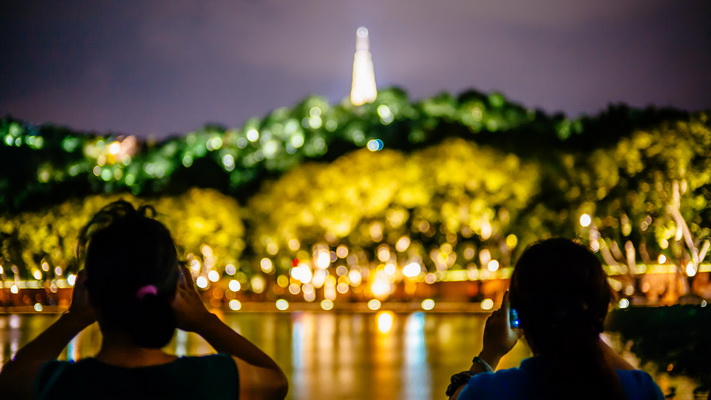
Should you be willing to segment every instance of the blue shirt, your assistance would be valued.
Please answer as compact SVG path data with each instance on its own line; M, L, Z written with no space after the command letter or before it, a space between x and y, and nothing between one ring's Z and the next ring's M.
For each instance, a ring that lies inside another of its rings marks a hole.
M524 360L518 368L502 370L492 373L481 373L473 376L458 396L458 400L484 400L488 399L507 400L531 399L530 381L535 379L536 372L541 370L542 365L545 361L535 357ZM628 400L664 400L664 395L648 373L638 370L621 370L616 370L624 392Z

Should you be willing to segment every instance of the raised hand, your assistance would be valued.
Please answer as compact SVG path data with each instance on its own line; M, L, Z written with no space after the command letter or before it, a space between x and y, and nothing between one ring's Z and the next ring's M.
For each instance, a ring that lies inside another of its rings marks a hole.
M204 325L205 321L212 318L213 314L208 311L203 302L197 290L189 269L183 266L180 266L181 275L173 304L173 308L178 322L178 328L187 331L196 332Z
M507 291L503 297L501 308L493 312L486 322L483 339L483 349L479 357L487 361L494 369L501 358L512 349L522 334L521 329L510 329L510 315L509 292Z
M87 277L85 269L78 272L72 294L72 300L68 312L69 315L87 326L96 321L96 315L90 301L86 283Z

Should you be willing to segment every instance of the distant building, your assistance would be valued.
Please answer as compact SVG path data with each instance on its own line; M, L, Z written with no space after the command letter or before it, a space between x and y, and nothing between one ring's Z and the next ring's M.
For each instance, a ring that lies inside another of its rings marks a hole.
M354 57L352 80L352 86L350 96L351 104L358 106L367 103L373 102L377 98L377 93L372 56L369 50L369 36L367 28L361 26L357 29L356 42L356 50Z

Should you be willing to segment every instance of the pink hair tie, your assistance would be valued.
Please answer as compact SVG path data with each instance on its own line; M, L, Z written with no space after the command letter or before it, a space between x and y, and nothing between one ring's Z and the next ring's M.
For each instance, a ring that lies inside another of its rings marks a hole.
M141 300L147 295L156 295L157 297L158 291L158 290L156 286L152 285L147 285L142 287L137 291L136 296L139 300Z

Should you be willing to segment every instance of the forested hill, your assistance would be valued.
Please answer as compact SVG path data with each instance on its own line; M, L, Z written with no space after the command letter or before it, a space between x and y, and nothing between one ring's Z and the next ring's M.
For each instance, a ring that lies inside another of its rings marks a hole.
M673 157L691 157L679 160L680 164L693 162L695 157L707 156L708 134L689 136L683 129L709 131L708 113L693 113L672 109L635 109L622 105L613 105L597 116L569 119L560 114L551 115L510 102L500 94L468 91L456 96L444 94L412 103L402 89L389 89L381 92L376 102L358 107L346 102L332 106L322 97L310 96L291 108L278 108L263 118L250 119L240 128L229 128L213 125L156 143L135 138L130 132L103 134L75 131L50 124L36 125L8 117L0 120L0 209L9 212L35 209L62 202L68 198L86 196L91 194L128 192L140 196L182 193L190 187L209 187L243 200L250 197L265 178L274 178L306 161L332 161L361 147L376 151L387 149L410 152L432 146L452 137L461 138L558 169L565 169L563 153L574 155L576 168L595 168L581 165L582 158L596 151L614 148L641 131L689 146ZM658 165L666 175L665 165Z
M54 279L53 268L74 272L73 256L76 233L92 214L110 201L121 198L136 203L155 204L187 259L195 259L221 274L228 264L242 267L244 286L272 261L277 272L289 271L294 260L309 260L311 254L346 249L358 257L354 265L364 267L395 254L402 263L415 259L428 271L486 271L509 265L523 246L547 236L578 237L597 251L615 274L631 274L630 283L646 266L679 267L692 279L701 268L711 244L711 113L660 109L633 109L623 105L611 106L599 115L573 120L512 104L501 95L467 92L455 97L446 94L411 103L403 91L392 89L380 92L377 102L356 108L347 103L331 105L322 97L309 97L293 107L277 109L262 119L251 119L238 129L211 126L157 143L142 141L131 135L80 133L49 125L38 126L7 118L0 122L0 264L10 265L13 276L34 279ZM620 284L616 290L627 293L632 286Z

